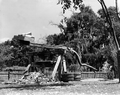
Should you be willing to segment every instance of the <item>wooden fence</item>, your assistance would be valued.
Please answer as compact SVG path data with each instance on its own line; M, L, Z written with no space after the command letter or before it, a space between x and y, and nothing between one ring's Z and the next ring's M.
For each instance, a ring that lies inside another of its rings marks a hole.
M10 72L10 74L7 73L9 72L0 72L0 82L5 81L12 80L16 80L20 79L23 75L22 72Z
M12 80L16 80L20 79L23 75L23 73L21 72L10 72L10 75L8 75L8 72L0 72L0 82L3 81ZM94 78L107 78L107 73L101 72L94 72L96 73L92 72L82 72L81 75L81 79Z
M107 78L107 73L101 72L82 72L81 75L81 79L94 78Z

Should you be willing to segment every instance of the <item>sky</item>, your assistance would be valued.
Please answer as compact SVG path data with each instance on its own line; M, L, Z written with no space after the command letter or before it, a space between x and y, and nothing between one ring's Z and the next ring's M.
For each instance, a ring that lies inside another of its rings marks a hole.
M44 41L44 38L49 35L52 34L56 33L56 34L60 33L60 31L58 27L54 25L51 25L51 22L58 24L63 17L62 14L62 9L60 5L57 5L58 0L0 0L0 42L2 42L8 39L10 39L15 35L23 33L31 32L35 38L36 42L40 42ZM97 12L97 10L101 8L101 7L97 0L84 0L83 4L84 3L87 5L91 6L94 11ZM104 0L108 8L110 6L115 6L115 0ZM70 12L66 12L65 16L70 16ZM118 4L120 4L120 0L118 0Z

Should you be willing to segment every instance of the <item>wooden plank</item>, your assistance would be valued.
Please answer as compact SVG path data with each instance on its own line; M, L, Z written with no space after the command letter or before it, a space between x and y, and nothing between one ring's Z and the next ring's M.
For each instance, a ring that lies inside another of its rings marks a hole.
M23 74L24 74L29 71L29 70L31 66L31 64L27 64L29 65L26 67L26 69Z
M54 81L56 73L61 60L61 56L58 56L58 58L54 68L52 74L52 78Z

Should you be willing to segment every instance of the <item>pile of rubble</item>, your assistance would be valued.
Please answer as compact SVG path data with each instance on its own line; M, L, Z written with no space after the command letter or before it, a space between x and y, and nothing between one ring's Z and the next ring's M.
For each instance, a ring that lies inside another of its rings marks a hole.
M16 82L19 84L32 84L36 83L41 84L46 83L51 81L51 79L52 78L48 77L42 73L38 72L32 72L32 73L25 75L20 79Z

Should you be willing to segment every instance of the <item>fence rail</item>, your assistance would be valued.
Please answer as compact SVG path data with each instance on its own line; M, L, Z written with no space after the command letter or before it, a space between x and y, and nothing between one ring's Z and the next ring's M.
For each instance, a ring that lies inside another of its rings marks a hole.
M8 80L8 78L11 80L16 80L20 79L23 75L23 72L10 72L10 74L8 77L8 72L0 72L0 81L3 80ZM107 78L107 73L101 72L81 72L81 79L94 78Z
M107 73L101 72L83 72L82 71L81 76L82 79L91 78L106 78L107 77Z

